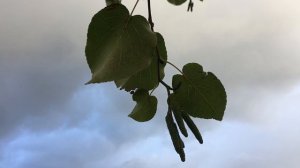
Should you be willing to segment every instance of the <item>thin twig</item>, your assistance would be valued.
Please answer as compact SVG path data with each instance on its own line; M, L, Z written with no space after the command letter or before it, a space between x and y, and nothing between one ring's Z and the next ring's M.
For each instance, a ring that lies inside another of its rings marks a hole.
M172 66L177 70L183 75L183 72L176 66L172 63L168 61L165 62Z
M126 23L124 27L124 29L126 29L130 19L139 1L140 0L137 0L130 14L127 19Z
M137 0L130 14L131 17L133 13L139 1L140 0Z
M151 1L150 0L146 1L148 2L148 21L151 27L151 29L154 33L154 24L152 20L151 4Z

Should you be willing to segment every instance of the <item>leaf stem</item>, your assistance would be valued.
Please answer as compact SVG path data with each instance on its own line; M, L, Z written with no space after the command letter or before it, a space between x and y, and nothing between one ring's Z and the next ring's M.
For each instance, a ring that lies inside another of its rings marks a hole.
M148 21L151 27L151 29L154 33L154 24L152 20L151 4L151 1L149 0L147 0L148 6Z
M165 62L172 66L177 70L183 75L184 75L182 71L175 65L172 63L168 61Z
M130 14L131 17L136 7L139 2L139 0L137 0Z
M130 19L139 1L140 0L137 0L130 14L131 15L129 15L124 28L126 29Z

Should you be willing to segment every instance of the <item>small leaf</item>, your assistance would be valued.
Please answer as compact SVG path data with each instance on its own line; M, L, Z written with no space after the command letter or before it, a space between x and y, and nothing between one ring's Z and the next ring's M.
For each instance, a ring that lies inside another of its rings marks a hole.
M152 32L147 20L141 16L130 16L126 7L120 4L113 4L103 9L94 16L89 26L87 38L86 53L87 61L92 73L92 79L87 83L98 83L112 81L127 78L140 71L146 68L150 65L153 58L153 52L155 49L157 42L156 35Z
M161 34L157 33L156 32L157 40L157 47L158 51L154 50L153 54L152 61L149 67L135 74L129 78L118 80L115 81L116 85L122 89L124 89L127 91L138 89L142 89L149 90L153 89L158 86L159 83L158 78L158 71L157 73L158 67L157 69L158 63L158 53L160 57L160 58L165 61L167 60L167 53L164 40ZM166 64L159 63L160 68L160 76L162 80L164 76L164 68Z
M157 108L157 101L156 97L152 96L149 95L148 91L144 90L137 90L133 95L133 100L137 102L137 103L133 110L129 115L131 118L139 122L143 122L151 120L154 116L156 112Z
M189 63L183 67L183 75L174 75L173 78L172 84L175 89L179 85L180 85L178 89L175 90L174 94L182 109L190 115L196 117L208 119L212 118L221 121L223 117L226 106L226 93L224 87L220 81L213 73L209 72L208 73L204 72L202 66L198 64L194 63Z
M180 5L184 3L185 2L187 1L185 0L168 0L169 3L176 5Z

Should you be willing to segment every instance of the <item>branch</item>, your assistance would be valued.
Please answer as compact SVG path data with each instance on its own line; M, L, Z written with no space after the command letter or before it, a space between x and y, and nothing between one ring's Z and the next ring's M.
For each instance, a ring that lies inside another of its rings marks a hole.
M154 24L152 20L151 4L150 0L147 0L148 4L148 21L151 27L151 29L154 33Z
M158 81L163 85L166 87L168 94L170 94L170 90L174 90L173 88L164 82L161 78L160 73L160 69L159 65L161 60L160 57L159 50L158 52L158 48L156 45L156 53L158 57L157 60L157 66L158 64L157 71ZM151 5L151 1L149 0L147 0L148 6L148 21L150 25L152 31L154 32L154 24L152 18Z

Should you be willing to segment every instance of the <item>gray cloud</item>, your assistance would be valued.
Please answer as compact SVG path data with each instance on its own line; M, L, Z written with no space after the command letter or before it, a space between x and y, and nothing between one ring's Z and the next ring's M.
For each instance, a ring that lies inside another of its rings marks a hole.
M39 129L50 127L55 127L65 119L62 118L68 115L62 111L65 105L77 89L82 88L84 83L88 78L88 70L83 56L86 28L77 23L77 19L81 19L89 16L81 14L83 11L78 12L78 17L76 12L71 14L70 7L75 7L74 10L84 7L74 3L69 4L65 3L45 2L42 4L38 1L32 0L25 3L14 1L1 1L1 25L0 34L1 38L0 45L1 55L0 60L0 75L1 79L0 86L0 103L1 114L0 123L1 123L0 136L1 137L14 133L14 129L28 123L32 128ZM59 12L55 12L56 8L60 8Z
M157 19L157 30L161 31L165 38L168 50L170 60L180 67L189 62L198 62L203 65L204 70L213 72L219 77L225 86L228 94L228 105L225 118L229 119L234 118L242 119L246 121L255 121L263 109L253 112L254 107L263 108L264 104L269 101L267 97L271 99L271 95L275 96L288 91L299 82L300 71L299 64L300 60L299 55L299 31L300 26L296 16L299 16L299 11L295 7L294 1L276 2L264 1L232 1L229 3L224 1L218 2L209 1L198 6L193 14L185 12L184 7L180 8L165 6L158 10ZM177 72L172 70L169 75ZM159 20L165 20L160 23Z
M44 116L58 110L55 108L61 108L64 103L72 94L76 88L83 84L84 75L82 66L76 65L76 61L71 60L63 55L71 55L76 56L77 54L72 53L75 47L67 40L62 39L57 36L57 40L42 45L32 51L23 51L6 55L11 59L7 59L1 63L2 80L0 90L1 88L1 106L3 110L1 119L1 123L9 127L16 124L22 119L26 118ZM1 129L1 132L5 131L9 131L9 129Z

